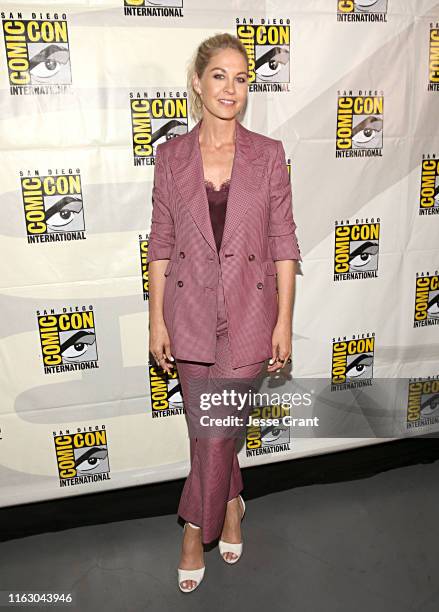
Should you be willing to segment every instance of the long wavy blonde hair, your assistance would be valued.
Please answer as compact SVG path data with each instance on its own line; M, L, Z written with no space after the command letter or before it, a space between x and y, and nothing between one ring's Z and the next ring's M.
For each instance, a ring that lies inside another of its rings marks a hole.
M237 37L228 33L218 33L206 39L199 45L189 63L187 71L187 84L189 113L193 120L197 122L202 118L202 112L203 104L200 96L193 88L193 77L196 73L200 79L201 78L207 65L212 57L220 50L228 48L234 49L242 54L245 59L248 69L248 58L245 47Z

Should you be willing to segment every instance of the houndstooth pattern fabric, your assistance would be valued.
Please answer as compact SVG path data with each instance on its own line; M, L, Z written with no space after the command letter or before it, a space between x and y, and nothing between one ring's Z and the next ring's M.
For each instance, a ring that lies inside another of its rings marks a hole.
M271 356L271 339L277 316L276 260L293 259L302 261L293 215L291 187L282 142L249 130L237 122L236 131L235 155L230 183L226 217L221 247L217 253L209 212L202 159L198 137L202 120L187 134L158 145L154 177L152 214L147 263L159 259L170 259L165 272L164 317L171 342L171 350L174 358L211 363L215 361L217 308L216 295L219 268L221 267L229 326L232 363L234 368L259 362Z

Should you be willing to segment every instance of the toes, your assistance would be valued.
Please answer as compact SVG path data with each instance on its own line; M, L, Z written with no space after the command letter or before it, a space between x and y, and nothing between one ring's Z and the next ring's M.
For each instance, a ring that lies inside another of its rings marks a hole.
M196 581L183 581L181 584L184 589L190 589L196 586Z

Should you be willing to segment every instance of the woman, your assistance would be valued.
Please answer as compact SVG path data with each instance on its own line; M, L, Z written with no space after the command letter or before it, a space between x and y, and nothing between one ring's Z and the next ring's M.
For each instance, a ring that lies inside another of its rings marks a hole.
M150 350L158 365L170 373L175 358L190 434L191 470L184 486L177 513L185 520L181 556L178 572L180 590L190 592L199 585L204 575L203 545L219 537L220 554L227 563L234 563L239 559L242 549L240 524L246 507L240 494L243 484L236 449L236 429L231 437L212 429L207 434L200 425L200 395L195 392L196 383L218 385L218 380L239 384L256 379L263 369L265 360L270 357L267 372L276 371L290 361L296 261L301 259L293 220L290 183L282 142L245 129L238 120L246 105L248 89L248 67L246 50L237 37L227 34L218 34L200 43L188 74L189 103L192 116L199 121L190 132L157 146L154 181L152 219L148 250L150 289ZM222 414L238 414L237 409L221 406Z

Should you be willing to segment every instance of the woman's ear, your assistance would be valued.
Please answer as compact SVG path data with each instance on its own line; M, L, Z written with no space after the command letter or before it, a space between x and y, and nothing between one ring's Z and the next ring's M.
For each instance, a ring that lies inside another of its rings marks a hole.
M196 72L193 76L192 81L193 87L196 92L199 95L201 95L201 91L199 78Z

